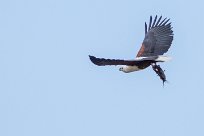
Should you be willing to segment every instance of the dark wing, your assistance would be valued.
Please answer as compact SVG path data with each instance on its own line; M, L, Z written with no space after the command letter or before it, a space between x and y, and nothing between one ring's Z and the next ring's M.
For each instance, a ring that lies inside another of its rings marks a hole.
M111 65L127 65L131 66L138 65L144 62L153 62L151 63L155 62L159 62L155 60L159 57L155 56L144 58L137 60L123 60L115 59L111 59L97 58L93 56L89 56L90 60L96 65L100 66Z
M157 15L155 18L152 24L152 16L150 16L150 19L149 26L148 28L146 22L145 25L145 37L143 41L142 45L137 55L137 57L142 57L153 56L162 55L167 52L171 45L173 38L173 33L171 25L169 22L170 19L166 19L166 18L161 21L162 17L161 15L157 21Z

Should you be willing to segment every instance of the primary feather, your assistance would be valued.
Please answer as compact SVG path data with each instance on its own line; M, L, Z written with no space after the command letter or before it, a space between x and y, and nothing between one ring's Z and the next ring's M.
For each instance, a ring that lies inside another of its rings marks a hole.
M150 20L148 29L147 31L147 26L145 22L145 37L143 41L142 45L137 55L137 57L142 57L153 56L162 55L167 52L170 47L172 43L173 37L173 33L171 25L171 23L168 23L170 19L168 19L166 18L161 21L162 17L161 15L157 22L157 15L155 18L152 25L152 16L150 16Z

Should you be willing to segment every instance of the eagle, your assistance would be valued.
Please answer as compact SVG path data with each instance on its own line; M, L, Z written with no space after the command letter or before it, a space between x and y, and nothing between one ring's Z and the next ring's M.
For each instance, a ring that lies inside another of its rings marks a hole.
M159 62L165 62L171 59L170 57L162 55L167 52L171 45L173 40L173 32L170 20L166 18L162 19L162 16L158 17L157 18L157 14L154 19L154 21L151 15L149 21L149 26L145 21L145 37L139 50L135 58L133 59L128 60L120 59L112 59L98 58L94 56L89 55L90 60L96 65L100 66L113 65L123 65L118 70L127 73L142 70L150 66L152 66L152 68L160 78L163 82L163 86L166 81L166 75L165 77L164 70L160 67L161 66L156 64Z

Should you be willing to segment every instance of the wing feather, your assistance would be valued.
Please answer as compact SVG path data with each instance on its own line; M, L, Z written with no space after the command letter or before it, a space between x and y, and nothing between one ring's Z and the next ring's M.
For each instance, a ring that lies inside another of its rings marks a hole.
M142 45L137 55L137 57L141 57L154 56L162 55L167 52L171 45L173 40L173 31L171 26L171 22L169 23L168 23L170 19L168 19L166 18L162 20L162 16L159 17L158 22L157 19L157 15L154 20L153 25L152 23L152 19L150 16L150 20L148 28L149 28L147 32L145 30L145 37L143 41ZM147 28L147 26L144 27ZM155 27L154 25L155 23Z
M162 24L167 18L164 18L159 24L158 26L161 26Z
M162 62L161 60L157 60L158 56L154 56L138 59L132 60L128 60L112 59L97 58L93 56L88 55L90 56L89 57L93 64L94 62L94 64L99 66L114 65L126 65L133 66L137 65L136 66L144 62L158 62L158 61Z
M162 25L162 26L166 26L165 25L170 19L166 20Z
M150 16L149 26L148 31L150 30L152 22L152 16Z
M154 21L152 25L153 28L155 24L157 19L157 15L156 14Z
M162 17L161 15L157 22L155 26L155 27L158 26L159 23Z
M147 32L147 25L145 21L145 35Z

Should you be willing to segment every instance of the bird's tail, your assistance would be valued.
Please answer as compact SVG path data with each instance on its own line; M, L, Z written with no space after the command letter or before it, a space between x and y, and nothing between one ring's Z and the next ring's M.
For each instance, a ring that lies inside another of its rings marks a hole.
M156 61L160 62L164 62L169 61L173 58L166 56L158 56L158 59L157 57Z

